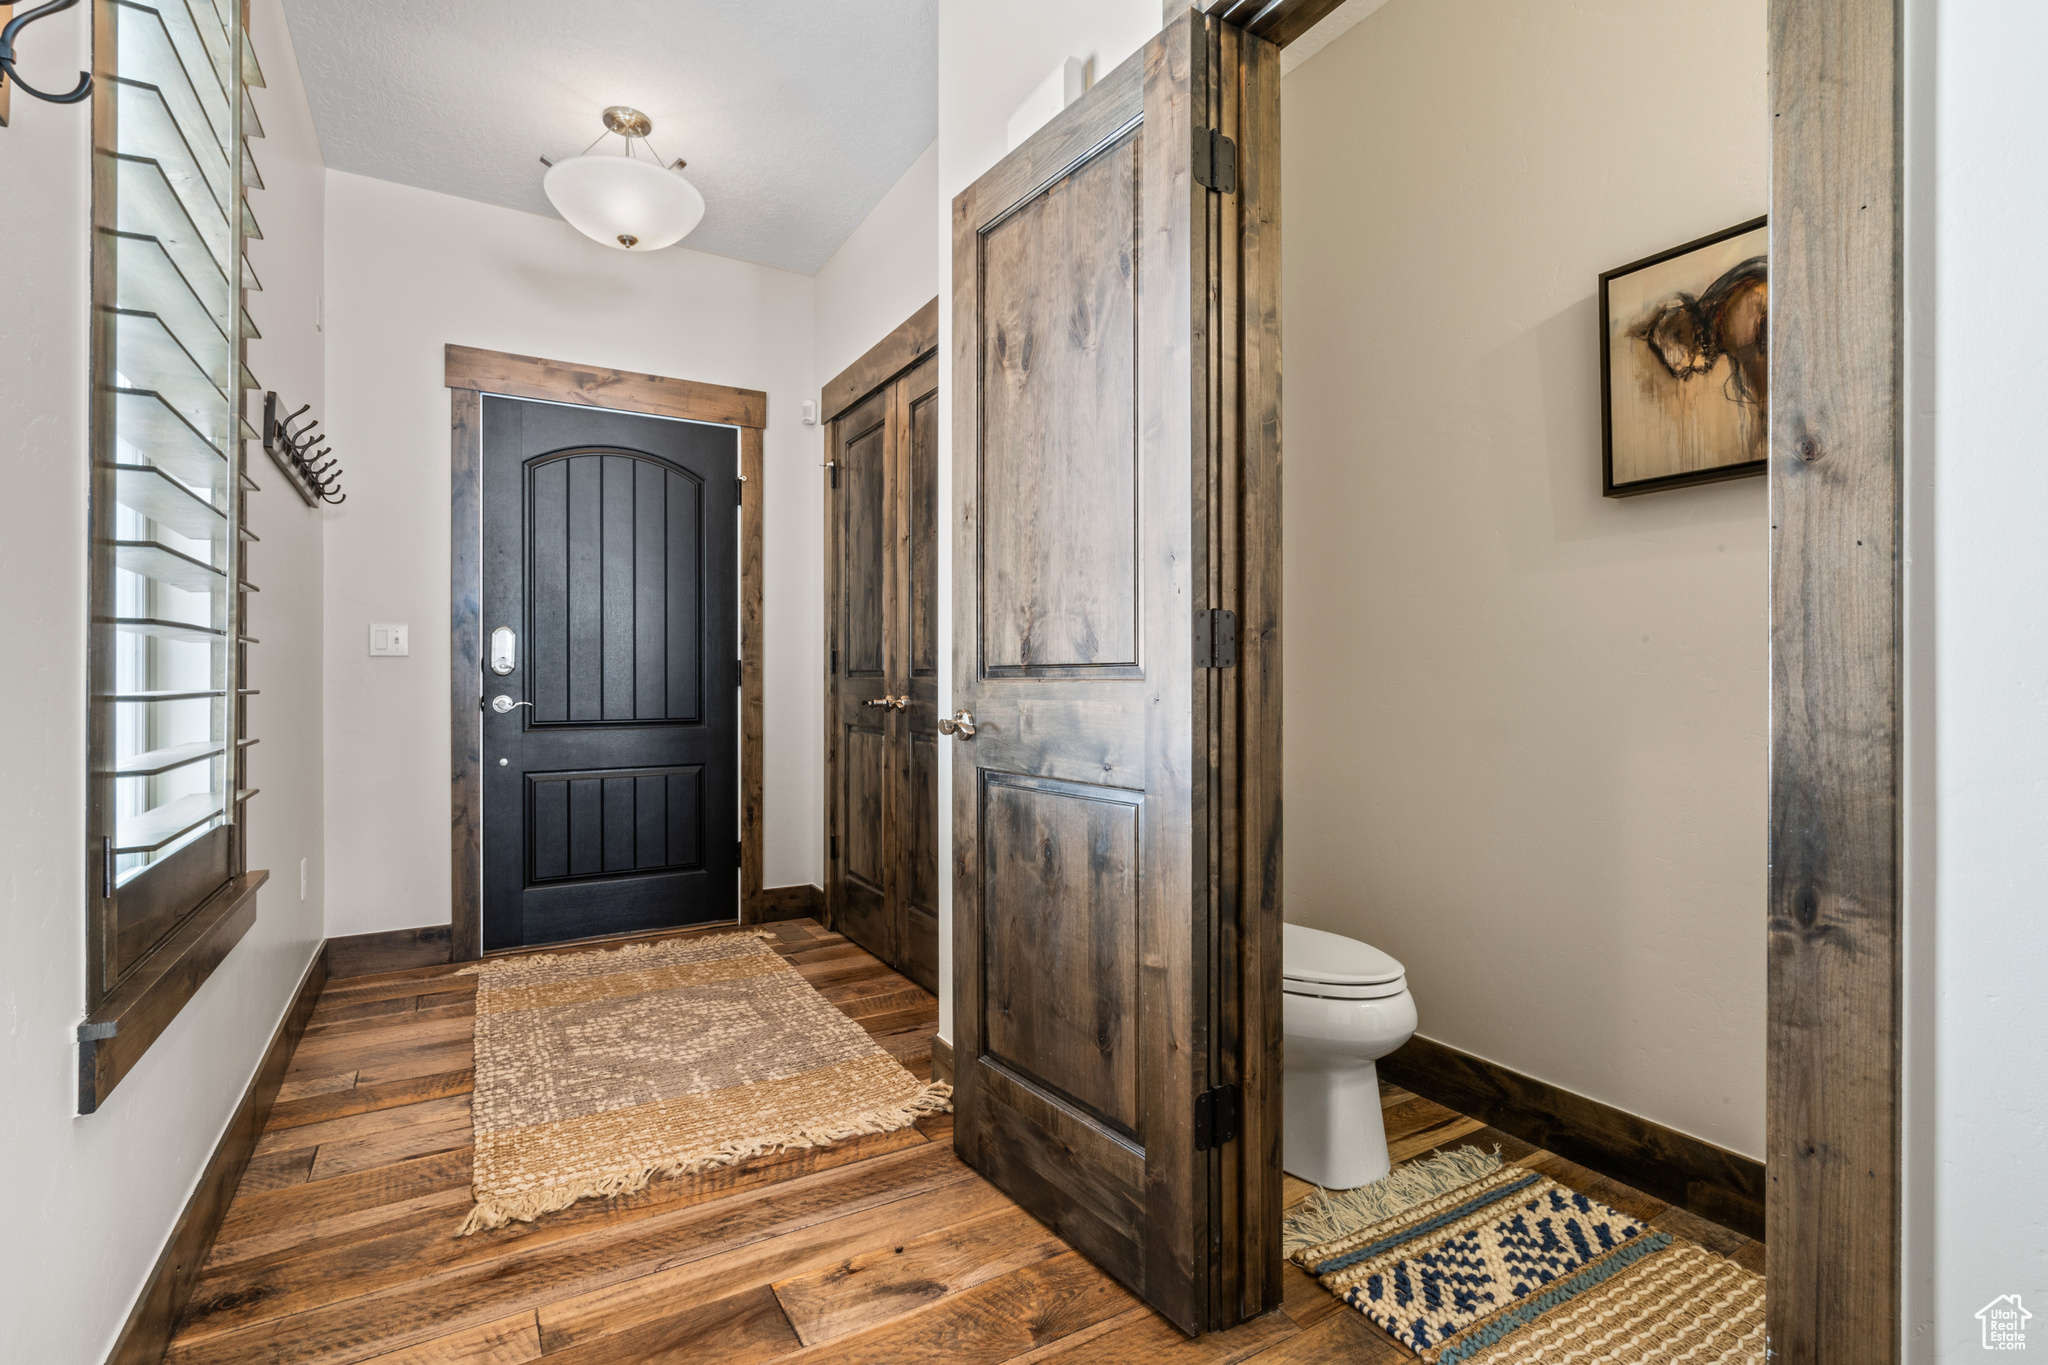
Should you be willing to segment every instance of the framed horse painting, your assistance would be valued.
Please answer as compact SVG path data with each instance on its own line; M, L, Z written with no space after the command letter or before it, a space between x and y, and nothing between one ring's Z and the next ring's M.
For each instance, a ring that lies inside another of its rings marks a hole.
M1603 430L1603 493L1613 497L1759 474L1768 467L1768 231L1766 218L1758 218L1608 272L1599 277Z

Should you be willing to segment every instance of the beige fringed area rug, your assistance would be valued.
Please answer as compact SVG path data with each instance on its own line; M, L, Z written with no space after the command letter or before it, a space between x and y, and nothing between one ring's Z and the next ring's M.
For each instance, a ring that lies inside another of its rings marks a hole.
M949 1109L950 1087L922 1083L814 989L753 931L595 951L493 960L465 970L479 975L475 1029L473 1209L458 1235L535 1218L583 1199L635 1192L657 1174L685 1174L769 1152L906 1127L921 1115Z
M1283 1241L1293 1258L1332 1292L1431 1365L1669 1365L1765 1365L1763 1278L1533 1172L1467 1147L1396 1168L1386 1179L1356 1190L1312 1195L1284 1226Z

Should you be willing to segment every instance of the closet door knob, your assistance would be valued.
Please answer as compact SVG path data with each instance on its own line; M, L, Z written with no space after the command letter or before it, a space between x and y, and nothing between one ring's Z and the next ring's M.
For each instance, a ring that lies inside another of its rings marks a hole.
M976 725L970 711L962 710L951 717L941 717L938 722L938 727L942 733L963 739L974 737L976 730Z

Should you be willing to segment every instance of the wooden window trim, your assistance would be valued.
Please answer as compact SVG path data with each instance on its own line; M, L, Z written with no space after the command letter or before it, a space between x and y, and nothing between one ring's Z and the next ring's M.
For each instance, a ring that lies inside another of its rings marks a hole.
M253 925L257 914L257 892L270 875L264 869L236 875L183 920L173 933L92 1010L78 1029L79 1112L91 1114L161 1034Z
M115 332L105 318L121 299L117 251L109 234L119 218L112 152L118 149L115 100L92 99L91 302L88 571L85 904L85 1018L76 1026L79 1115L94 1114L254 924L258 890L269 873L247 869L246 803L259 793L248 783L247 664L249 583L247 493L259 487L247 472L247 444L256 434L245 413L255 382L247 370L248 341L259 335L250 322L244 266L251 214L245 168L254 162L246 141L264 136L259 122L245 122L251 88L262 88L244 2L229 21L229 184L225 221L231 259L223 268L230 322L222 328L227 363L240 374L223 394L228 429L212 441L227 465L213 507L223 517L224 550L207 563L225 582L218 629L224 654L221 675L208 683L223 699L218 748L208 762L222 762L218 821L139 873L126 894L158 907L132 958L124 949L119 884L111 874L119 830L109 681L115 561L110 545L118 506ZM102 91L120 74L114 17L108 0L94 0L92 27L92 76ZM6 125L7 95L0 90L0 128ZM153 441L143 449L150 463L161 463ZM143 878L157 878L147 898ZM1 21L14 6L0 6Z
M445 385L451 392L451 745L451 961L473 961L483 956L481 913L481 733L478 724L482 694L480 593L481 575L481 398L486 394L577 404L618 411L736 426L739 430L742 485L740 544L741 765L741 923L761 922L772 914L762 889L763 790L763 431L768 417L765 392L448 344L445 349Z

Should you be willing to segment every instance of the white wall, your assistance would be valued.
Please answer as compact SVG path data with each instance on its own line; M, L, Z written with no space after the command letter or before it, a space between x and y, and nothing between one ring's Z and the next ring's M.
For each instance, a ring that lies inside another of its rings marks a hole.
M263 643L249 650L249 685L262 693L248 702L250 733L262 737L248 755L248 778L262 792L249 807L250 865L271 869L273 880L263 894L267 906L299 905L299 863L307 863L307 898L299 911L298 941L322 937L324 912L322 585L325 524L331 511L307 507L257 445L248 446L251 476L262 488L248 498L249 525L262 539L248 550L249 578L262 590L249 599L250 633ZM262 336L248 346L248 365L257 379L293 408L310 402L315 413L325 413L324 338L317 325L323 270L325 168L281 6L274 0L252 10L253 39L268 85L252 94L267 132L253 152L267 188L249 197L266 237L248 244L246 255L264 289L249 296L249 311Z
M25 723L10 727L6 783L0 785L0 1020L0 1157L8 1174L7 1236L0 1238L0 1361L86 1363L103 1359L264 1049L321 933L317 880L307 903L297 900L296 858L319 859L319 744L296 731L319 704L317 643L291 617L319 611L319 520L295 512L273 478L251 502L251 527L265 538L250 561L262 587L253 675L267 696L250 714L261 795L251 809L252 865L272 868L254 927L94 1116L75 1116L75 1028L84 1011L84 844L89 110L43 105L15 93L11 126L0 133L0 240L6 240L11 296L0 316L0 460L12 509L0 540L0 577L27 590L0 595L0 628L18 646L5 651L0 680ZM311 295L320 257L318 151L277 0L256 0L252 27L270 87L253 95L270 136L257 150L270 189L252 199L269 236L249 252L268 289L250 308L265 337L250 362L261 378L317 394L321 362L309 314L292 310ZM27 74L44 87L63 88L90 59L82 11L38 24ZM308 693L272 701L270 688Z
M1761 478L1614 500L1602 499L1596 274L1764 212L1768 191L1764 0L1704 0L1684 7L1601 0L1566 6L1507 0L1390 0L1283 81L1286 918L1374 942L1407 965L1424 1035L1754 1157L1763 1154L1764 914L1768 611L1766 488ZM1683 71L1682 116L1671 118L1673 69Z
M1036 0L1029 6L987 4L980 0L942 0L939 13L939 122L935 216L940 262L940 393L951 395L951 200L1005 155L1009 117L1055 67L1069 57L1082 59L1100 79L1162 29L1160 0ZM952 567L950 529L939 562L940 657L952 658ZM940 980L952 979L952 878L940 877ZM951 760L939 765L939 848L952 848ZM951 416L940 421L939 505L952 508ZM950 991L941 991L939 1036L951 1039L953 1002ZM952 671L949 666L940 677L939 709L951 712Z
M820 491L814 429L799 425L797 402L813 394L811 278L680 247L639 257L591 243L562 221L330 170L327 181L327 428L345 462L348 502L329 517L326 568L328 934L343 935L449 921L449 395L442 383L447 342L768 391L764 570L765 884L821 881ZM410 657L368 657L370 621L410 624Z
M815 275L813 367L819 385L830 381L939 293L942 240L930 210L937 192L937 141L926 148Z
M2017 1293L2034 1315L2027 1342L2036 1352L2048 1343L2048 1183L2038 1169L2048 1130L2048 935L2042 930L2048 820L2048 609L2043 554L2048 495L2031 328L2032 306L2048 289L2039 240L2048 212L2048 153L2037 134L2048 118L2037 54L2048 49L2048 11L2028 0L1908 0L1908 492L1907 517L1908 953L1906 967L1906 1341L1912 1362L1983 1359L1977 1312L1997 1296Z

